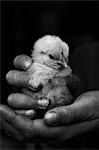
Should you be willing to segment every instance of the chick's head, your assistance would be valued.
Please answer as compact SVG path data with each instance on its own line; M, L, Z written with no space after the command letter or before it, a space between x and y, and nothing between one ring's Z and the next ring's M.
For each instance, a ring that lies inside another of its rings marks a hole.
M67 67L68 59L69 49L68 45L64 42L58 37L56 36L47 35L41 38L37 41L36 42L34 45L34 49L32 55L32 59L33 57L34 62L37 62L48 66L53 68L57 68L56 69L65 66L63 67Z

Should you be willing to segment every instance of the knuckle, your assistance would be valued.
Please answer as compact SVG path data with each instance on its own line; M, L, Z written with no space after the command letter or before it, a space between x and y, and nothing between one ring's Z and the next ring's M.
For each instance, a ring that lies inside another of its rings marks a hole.
M6 74L6 80L9 81L12 75L12 70L10 71Z
M68 109L64 109L64 114L65 118L69 120L70 119L72 115L70 110L67 108Z
M13 105L14 103L13 93L12 95L11 93L8 97L7 101L9 105Z
M8 97L7 101L10 103L12 100L12 95L11 93Z
M62 109L60 118L62 121L62 123L70 123L72 121L77 119L77 114L73 111L69 109L71 108L67 108L63 107L63 109Z

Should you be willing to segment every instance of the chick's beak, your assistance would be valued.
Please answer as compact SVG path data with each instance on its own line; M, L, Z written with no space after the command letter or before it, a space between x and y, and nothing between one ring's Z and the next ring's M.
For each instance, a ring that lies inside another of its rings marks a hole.
M60 61L58 61L58 63L59 65L64 67L67 68L68 66L66 60L64 58Z
M64 67L68 68L66 67L68 67L66 61L64 63Z
M66 61L64 57L62 60L62 62L64 67L67 68L68 66Z

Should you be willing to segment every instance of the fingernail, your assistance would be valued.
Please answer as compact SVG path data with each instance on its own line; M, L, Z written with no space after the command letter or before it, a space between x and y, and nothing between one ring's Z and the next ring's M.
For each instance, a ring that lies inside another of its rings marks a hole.
M32 110L27 110L25 113L25 115L29 116L34 114L34 111Z
M35 115L35 111L31 110L29 110L25 112L25 115L29 117L34 117Z
M31 62L33 61L29 60L25 62L24 66L26 69L33 63Z
M45 119L47 123L48 124L52 125L51 124L53 125L56 124L56 112L50 112L52 113L48 113L45 115Z
M43 100L38 100L38 104L40 108L44 109L48 106L49 102L47 99L41 99Z

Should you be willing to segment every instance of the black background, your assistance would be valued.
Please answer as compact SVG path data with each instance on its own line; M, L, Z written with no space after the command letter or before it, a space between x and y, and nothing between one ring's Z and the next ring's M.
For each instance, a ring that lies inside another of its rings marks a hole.
M1 62L2 66L1 67L2 77L1 75L3 90L2 94L3 96L3 101L6 101L6 96L7 96L9 92L8 88L6 91L7 86L8 86L5 79L5 76L8 71L13 68L13 60L17 55L25 53L26 54L31 55L30 50L33 49L33 45L36 40L41 37L47 34L57 35L62 38L61 39L65 41L69 44L70 50L70 55L74 50L75 48L83 42L85 42L90 39L99 40L99 24L98 20L99 16L99 3L97 2L78 2L54 1L32 1L26 2L28 1L17 2L19 1L13 2L2 2L1 13L1 41L2 39Z
M1 59L1 83L2 103L6 103L8 95L11 91L10 87L7 83L5 78L6 74L9 70L14 69L13 61L16 56L20 54L26 54L31 55L31 49L33 49L33 45L36 40L41 37L47 34L56 35L60 37L63 40L67 42L70 48L70 58L76 56L75 59L70 59L70 63L76 74L81 78L82 86L82 91L90 90L99 89L99 73L98 69L99 63L98 59L99 59L99 21L99 2L79 2L53 1L55 2L49 1L32 1L26 2L28 1L16 2L9 2L1 2ZM87 144L87 146L91 147L98 147L97 140L91 140ZM80 64L80 57L84 60ZM90 62L94 62L97 59L96 63L89 64ZM78 55L74 55L76 51L78 51ZM96 138L98 139L97 133L95 133ZM82 66L78 67L78 64ZM82 56L79 57L80 53ZM96 56L93 58L94 54ZM91 136L89 135L87 139ZM86 63L87 61L88 59L88 63ZM92 51L92 53L89 52Z

